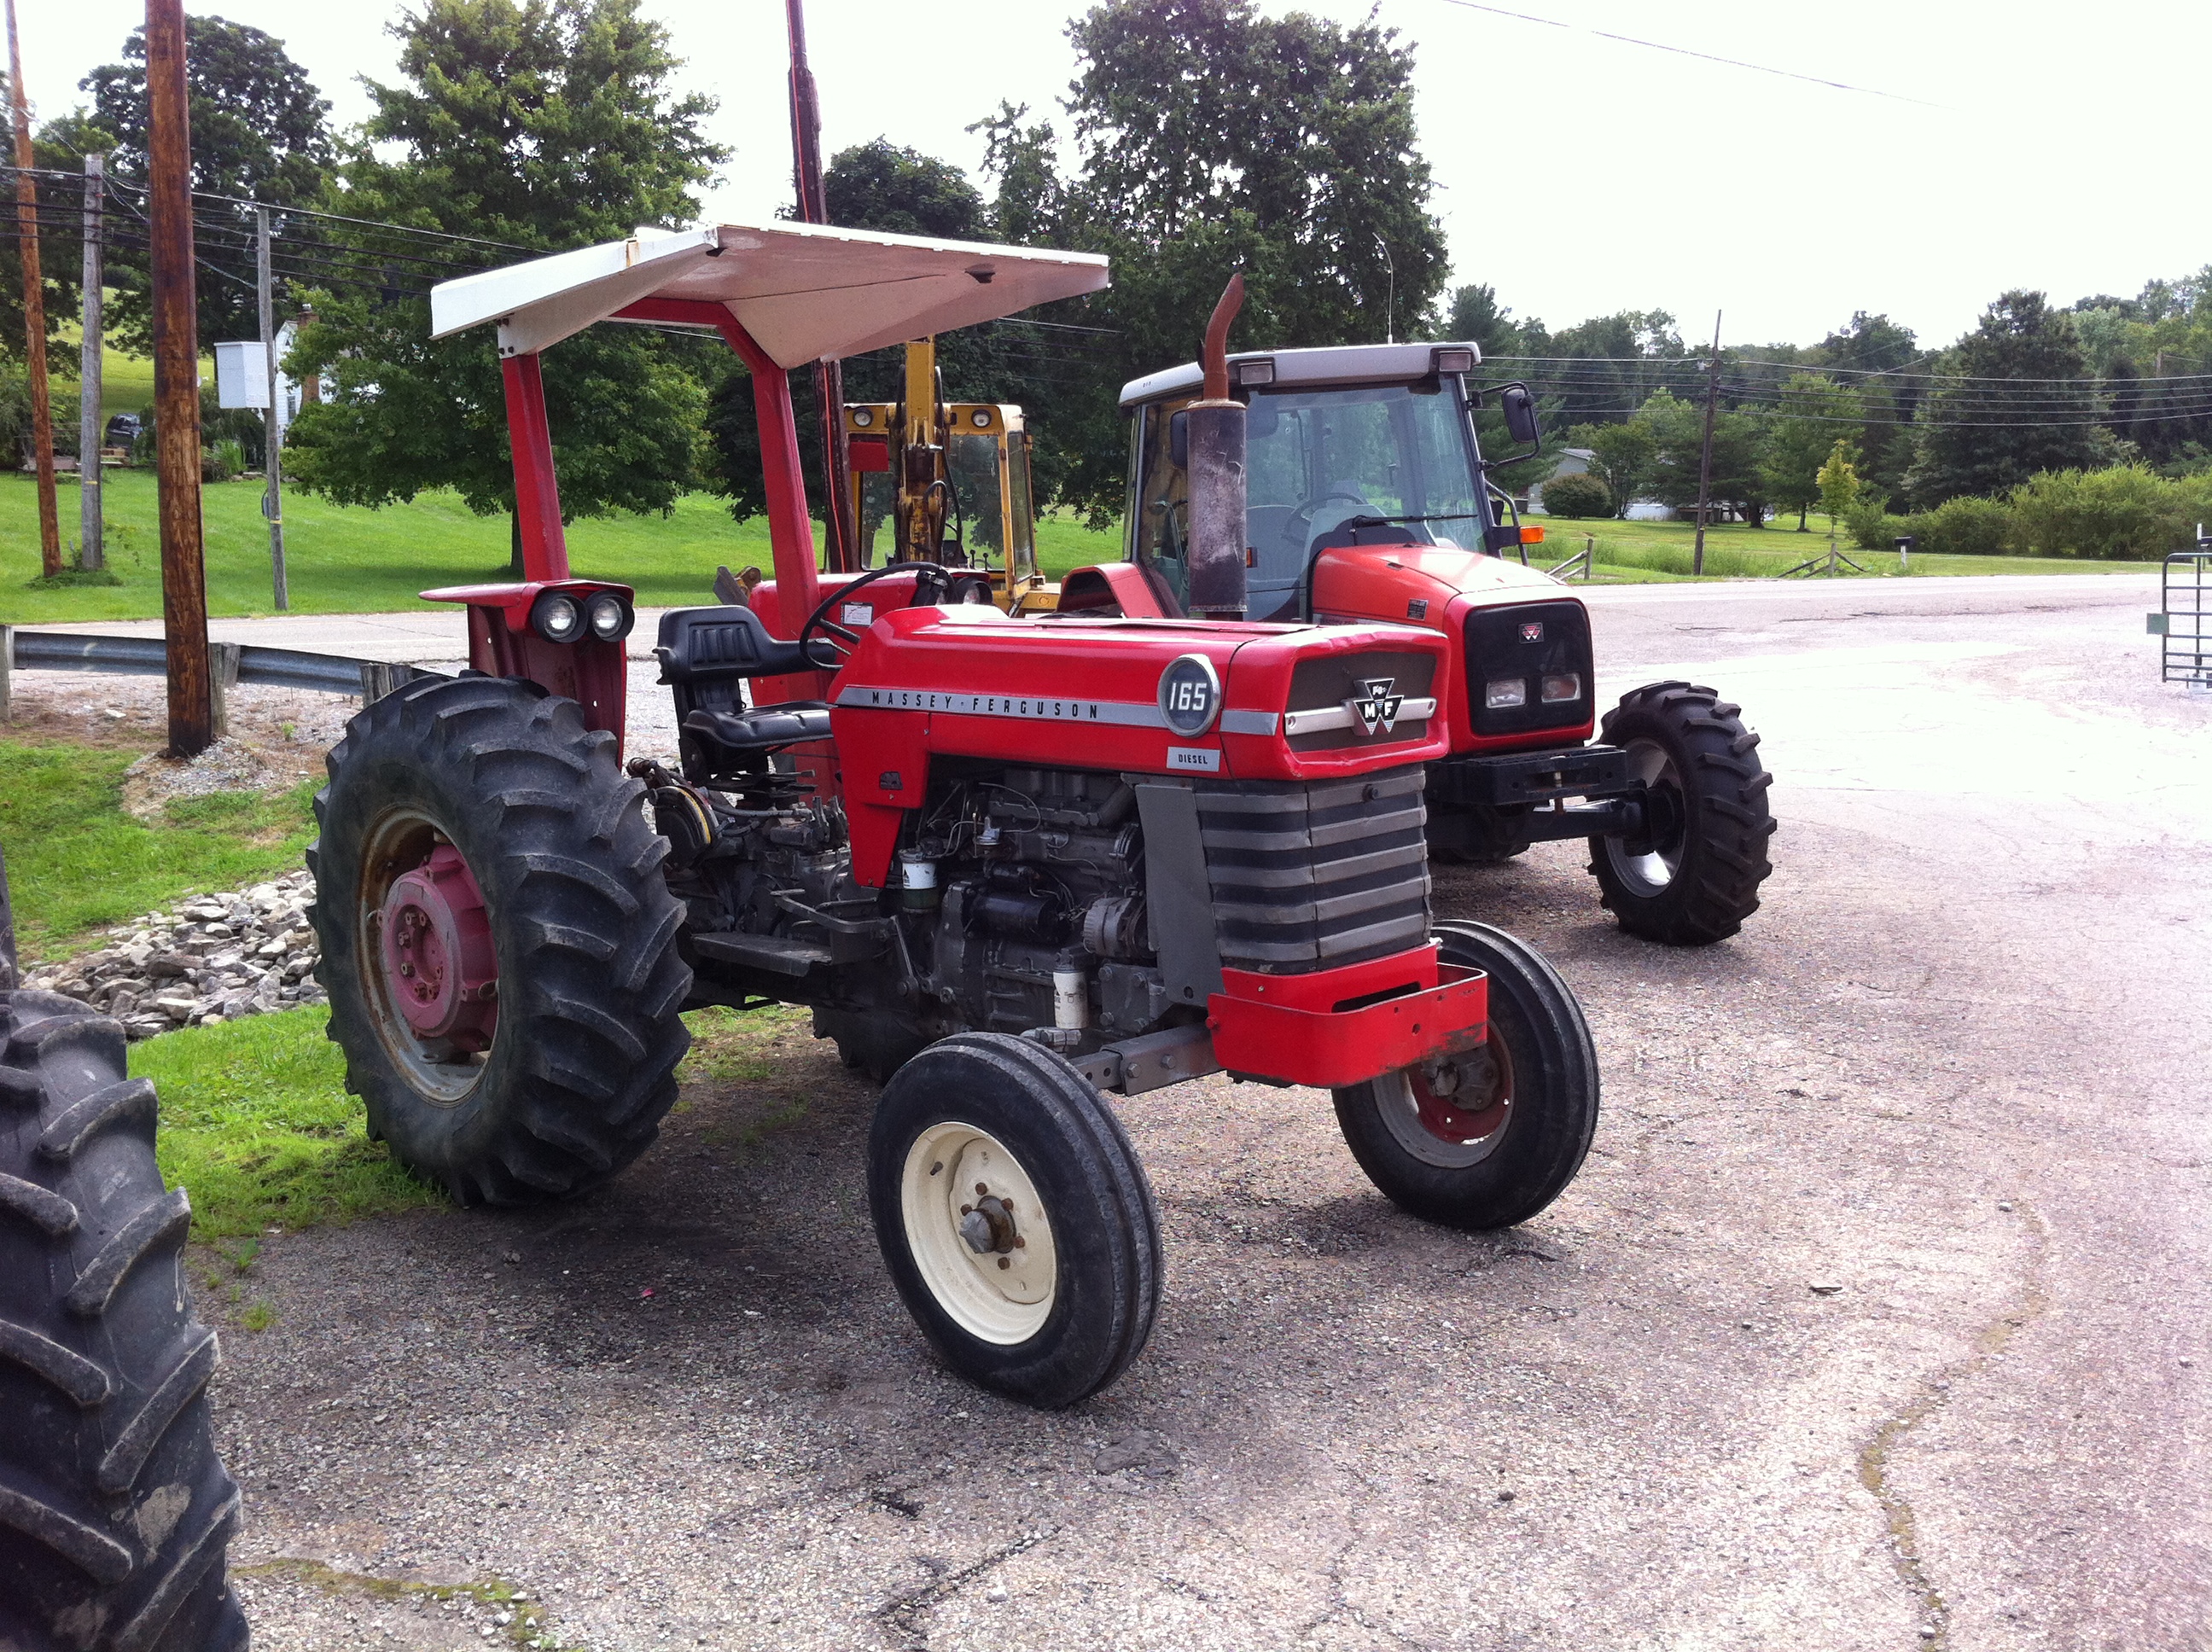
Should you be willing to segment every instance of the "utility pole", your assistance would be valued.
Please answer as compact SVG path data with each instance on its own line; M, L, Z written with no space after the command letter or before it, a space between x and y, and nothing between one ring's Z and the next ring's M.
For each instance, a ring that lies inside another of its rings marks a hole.
M274 316L271 233L268 208L257 206L257 288L259 328L264 348L267 397L264 470L266 490L263 510L270 528L275 607L281 612L289 608L281 506L281 455L284 428L283 399L278 386L278 356Z
M80 568L92 571L104 567L103 475L100 454L104 440L102 380L104 360L102 302L104 278L102 235L104 209L104 155L94 154L83 157L82 321L80 436L81 525Z
M1708 389L1704 418L1697 525L1693 554L1693 575L1704 573L1705 543L1710 495L1713 439L1717 396L1718 357L1720 343L1721 313L1717 311L1713 347L1708 367Z
M147 0L145 56L149 103L149 194L159 516L167 648L168 721L171 756L198 756L214 739L202 534L198 373L185 27L181 0Z
M823 443L828 563L831 571L852 571L858 568L856 527L852 519L848 445L844 428L842 362L823 360L814 368ZM816 84L808 64L802 0L786 0L791 65L790 88L798 220L816 225L828 222L820 151L820 118Z
M21 61L15 0L6 0L9 80L28 386L32 403L33 444L43 575L51 577L63 572L53 453L37 194L33 169L35 165Z

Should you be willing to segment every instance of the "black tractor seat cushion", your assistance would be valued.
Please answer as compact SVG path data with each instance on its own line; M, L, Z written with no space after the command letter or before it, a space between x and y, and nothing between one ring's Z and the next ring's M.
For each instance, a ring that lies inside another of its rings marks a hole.
M769 754L787 746L830 738L830 708L823 701L789 701L744 712L695 710L682 717L680 743L684 772L696 783L716 778L765 772Z

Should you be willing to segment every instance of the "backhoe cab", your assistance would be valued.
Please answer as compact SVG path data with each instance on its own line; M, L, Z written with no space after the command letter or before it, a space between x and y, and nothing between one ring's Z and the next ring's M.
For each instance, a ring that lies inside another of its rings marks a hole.
M1503 861L1541 839L1587 838L1604 902L1628 931L1670 944L1703 944L1733 935L1757 905L1773 826L1755 736L1712 689L1675 680L1632 691L1597 725L1590 625L1584 603L1526 560L1542 528L1522 525L1511 497L1490 479L1494 465L1534 453L1540 433L1528 387L1516 383L1475 388L1476 347L1449 343L1243 352L1227 359L1230 393L1247 405L1245 539L1250 618L1291 623L1395 623L1443 635L1450 650L1449 753L1428 767L1428 830L1432 853L1444 861ZM1121 392L1132 439L1125 567L1071 574L1060 594L1060 612L1182 613L1189 604L1189 422L1203 391L1195 362L1133 381ZM1515 453L1486 463L1473 416L1486 403L1501 411Z
M854 522L859 525L858 566L863 569L896 562L929 562L988 574L990 598L1000 609L1015 613L1049 611L1058 594L1036 566L1029 436L1021 408L1009 404L943 402L933 337L906 343L902 399L896 403L849 403L844 408Z

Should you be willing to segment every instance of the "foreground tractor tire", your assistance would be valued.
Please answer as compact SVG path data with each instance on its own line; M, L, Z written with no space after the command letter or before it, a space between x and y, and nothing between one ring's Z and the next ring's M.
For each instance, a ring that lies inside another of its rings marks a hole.
M471 676L413 685L364 708L328 756L330 782L314 803L322 835L307 855L317 878L318 975L331 997L329 1035L346 1054L349 1088L366 1102L369 1130L398 1160L465 1202L522 1203L571 1194L609 1180L650 1145L677 1092L672 1072L689 1046L680 1012L691 978L674 944L684 914L659 872L666 847L641 810L642 784L619 773L612 735L586 730L575 703L515 681Z
M125 1080L125 1036L119 1023L70 999L25 989L0 1000L0 1647L34 1652L232 1652L246 1645L247 1629L226 1578L226 1548L239 1523L240 1494L215 1454L205 1388L218 1360L216 1335L191 1316L180 1266L191 1211L183 1189L167 1193L155 1160L155 1096L150 1083Z
M912 1315L950 1366L979 1385L1040 1408L1063 1407L1108 1387L1144 1347L1154 1321L1163 1278L1158 1218L1149 1183L1127 1137L1102 1096L1063 1058L1030 1042L999 1034L963 1034L933 1045L900 1069L879 1098L870 1142L869 1196L879 1244L893 1281Z
M1648 841L1592 837L1589 868L1601 886L1603 903L1630 933L1669 945L1704 946L1733 936L1759 905L1759 888L1771 869L1766 847L1777 827L1767 804L1771 780L1757 755L1759 736L1743 726L1738 706L1722 701L1713 689L1667 681L1629 693L1603 720L1599 738L1626 750L1631 774L1644 782L1653 800L1656 829Z
M1600 1082L1594 1045L1578 1003L1563 980L1534 949L1501 930L1473 922L1437 926L1443 963L1488 973L1491 1079L1479 1095L1439 1098L1417 1070L1403 1070L1334 1094L1340 1126L1354 1157L1377 1187L1400 1208L1425 1219L1462 1230L1498 1229L1526 1221L1551 1204L1578 1173L1590 1144L1598 1115Z

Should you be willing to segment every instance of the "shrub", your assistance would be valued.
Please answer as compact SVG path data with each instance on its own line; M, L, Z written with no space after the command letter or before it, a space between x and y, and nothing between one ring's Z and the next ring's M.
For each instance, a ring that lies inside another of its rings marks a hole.
M2013 540L2014 526L2012 508L2002 501L1972 496L1952 498L1935 510L1904 519L1902 531L1916 536L1919 551L1932 554L1976 556L2008 555Z
M2015 524L2015 541L2027 554L2123 560L2154 560L2192 543L2196 520L2204 516L2212 489L2203 477L2167 478L2137 463L2098 470L2039 473L2012 491L2010 503Z
M1893 550L1896 538L1915 532L1915 519L1888 513L1879 499L1863 502L1848 513L1844 519L1845 528L1856 546L1872 552Z
M1542 502L1547 513L1564 518L1578 519L1610 517L1613 506L1610 490L1600 477L1586 473L1571 473L1555 477L1543 483Z

